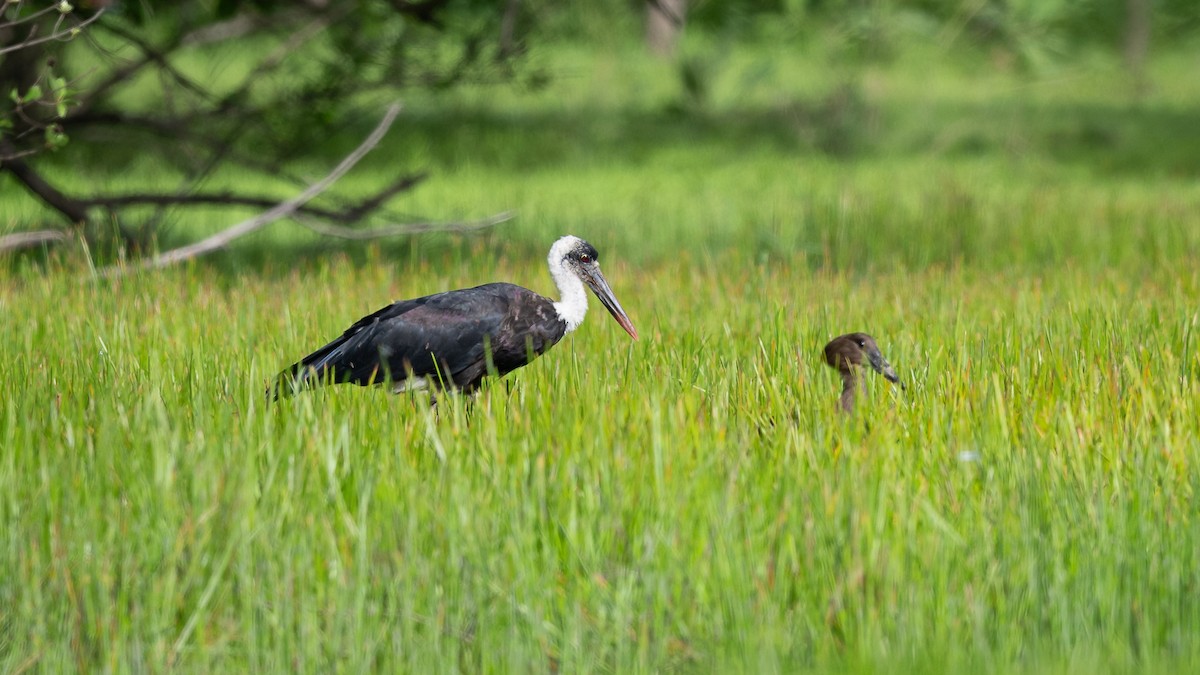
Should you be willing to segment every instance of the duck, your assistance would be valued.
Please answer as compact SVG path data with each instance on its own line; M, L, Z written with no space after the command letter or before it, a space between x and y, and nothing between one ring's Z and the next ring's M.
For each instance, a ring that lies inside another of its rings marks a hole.
M902 390L906 388L888 361L882 354L875 340L871 335L859 331L839 336L831 340L824 348L825 363L839 372L843 383L843 388L839 400L840 409L847 414L853 411L856 397L860 384L865 385L861 378L861 373L864 365L868 365L890 382L901 385Z

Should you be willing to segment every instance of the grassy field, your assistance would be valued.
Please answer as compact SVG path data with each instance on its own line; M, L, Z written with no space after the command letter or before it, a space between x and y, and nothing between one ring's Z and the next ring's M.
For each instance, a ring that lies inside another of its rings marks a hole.
M328 247L287 230L267 232L213 263L99 283L88 280L79 252L0 268L0 671L521 672L1180 672L1200 658L1199 361L1200 150L1193 52L1165 56L1153 65L1159 89L1140 104L1124 100L1122 73L1106 61L1030 80L994 68L924 67L922 54L854 74L860 112L840 113L837 78L797 55L734 51L716 68L711 102L681 101L670 69L634 55L597 58L562 50L563 79L538 94L457 93L452 114L413 99L407 123L346 187L369 192L378 173L431 165L436 176L401 205L414 213L454 219L515 208L519 219L480 237L426 236L373 248ZM571 231L599 247L609 280L643 336L634 344L596 305L582 328L534 364L485 389L473 404L452 398L433 412L418 401L345 386L267 405L261 393L274 372L392 299L503 279L551 292L542 257L554 236ZM909 387L903 393L877 378L855 417L836 413L837 376L817 358L826 339L853 330L872 332ZM120 173L78 172L78 186L153 183L155 170L131 159ZM39 215L4 185L0 204L10 227ZM210 229L237 216L213 211L177 225L175 237ZM358 138L331 139L330 158Z

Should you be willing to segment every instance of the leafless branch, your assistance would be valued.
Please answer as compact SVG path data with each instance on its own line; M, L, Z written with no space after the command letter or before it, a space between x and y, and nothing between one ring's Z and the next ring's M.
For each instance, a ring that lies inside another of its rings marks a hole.
M243 13L225 21L209 25L190 33L182 40L182 44L190 46L210 44L243 37L258 27L259 21L253 14Z
M505 211L480 220L453 222L428 222L400 224L369 229L350 228L325 224L302 216L295 218L300 224L314 232L322 235L344 239L362 241L436 231L460 233L471 232L489 228L512 219L516 216L514 211Z
M350 154L341 161L327 176L313 184L297 196L281 203L263 213L235 225L198 242L168 251L138 264L127 267L110 267L101 271L102 275L108 277L120 276L136 270L159 269L185 261L223 248L233 241L280 219L294 214L297 209L327 189L338 180L379 143L387 132L401 109L400 102L390 105L383 118L369 136Z
M223 192L171 194L143 193L75 199L77 203L85 207L168 206L201 204L223 206L250 206L267 208L279 204L279 199L259 196L250 196L224 191ZM371 197L346 209L334 210L313 206L303 205L297 206L294 212L337 222L353 222L373 212L388 199L397 194L411 188L425 178L425 173L404 176Z
M6 139L0 138L0 171L6 171L44 202L59 212L73 224L79 224L87 221L87 212L85 207L60 191L53 185L47 181L24 160L17 149Z
M677 6L672 6L662 0L647 0L648 4L656 11L666 18L678 29L684 26L685 20L681 10L683 5Z
M6 161L11 161L34 155L41 151L40 147L34 149L14 150L9 153L0 151L0 164L2 164Z
M520 0L507 0L502 16L500 26L498 57L502 60L509 58L516 52L515 32L517 19L520 7Z
M78 120L82 121L96 102L102 98L113 88L131 79L145 67L156 62L153 55L144 51L138 59L130 60L119 67L114 69L108 73L105 79L91 86L87 92L81 93L81 97L74 110L67 118L68 122L74 123ZM174 48L174 44L168 44L161 47L162 51L168 51ZM115 61L116 55L111 56Z
M143 54L144 59L158 65L159 69L177 83L183 89L191 92L201 99L209 99L213 96L206 88L180 72L169 63L167 56L178 43L178 39L169 43L165 48L156 47L140 37L136 32L126 29L117 24L109 24L102 26L105 30L133 45Z
M437 16L438 12L447 4L449 0L424 0L420 2L410 2L406 0L390 0L390 4L396 12L411 17L416 20L439 28L441 23Z
M360 202L354 206L335 213L333 220L344 222L351 222L363 218L377 210L384 203L393 196L409 189L426 177L425 173L420 173L402 177L372 196Z
M56 5L51 4L41 10L36 11L31 14L8 21L0 21L0 29L6 29L11 28L32 22L39 18L56 10Z
M21 232L0 236L0 253L39 246L39 245L59 243L69 239L70 235L64 231L56 230L43 230L39 231Z
M344 6L351 3L336 3L310 0L299 4L306 5L279 10L268 16L255 12L242 12L228 19L203 26L186 34L180 44L187 46L199 46L239 39L267 25L290 25L298 18L324 14L329 17L336 17L345 14Z
M19 16L9 22L0 22L0 29L12 28L19 25L31 23L51 12L58 10L58 5L50 4L40 10L22 17ZM10 4L10 0L5 0L5 5L0 5L0 8L7 10L6 5ZM18 13L20 9L19 3L17 7Z
M243 84L236 90L238 96L249 89L257 81L270 72L278 68L287 57L296 53L304 44L324 31L330 23L342 15L338 14L330 16L323 16L315 19L291 33L289 37L263 58L243 80Z
M48 42L65 38L69 39L74 37L82 29L99 19L105 12L107 8L100 8L96 13L73 26L62 30L57 28L49 35L39 38L30 37L20 43L0 48L0 55Z
M213 118L239 118L248 122L261 119L260 111L250 107L237 116L229 114L237 105L244 105L247 93L267 75L278 69L288 56L296 54L304 44L318 35L345 12L337 11L310 21L297 30L290 32L284 41L259 61L238 87L218 98L174 69L167 61L169 54L182 44L192 44L199 30L179 35L158 46L150 44L133 33L116 26L104 26L140 51L139 57L112 71L83 98L64 122L73 126L84 124L114 124L128 128L144 129L176 139L199 136L195 129L197 120ZM197 95L206 105L165 117L149 116L133 116L109 111L91 112L97 101L110 90L127 81L152 64L156 66L184 89ZM222 143L217 142L218 151L213 154L214 162L220 159Z

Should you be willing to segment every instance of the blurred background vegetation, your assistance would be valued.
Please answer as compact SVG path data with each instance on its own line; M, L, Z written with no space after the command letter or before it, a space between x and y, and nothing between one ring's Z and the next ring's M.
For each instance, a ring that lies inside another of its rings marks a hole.
M1200 4L1193 0L571 0L19 1L3 3L0 44L0 346L0 637L0 671L161 671L874 672L1187 672L1199 659L1200 356L1195 350L1200 290ZM634 344L597 310L581 334L466 405L453 396L440 412L377 392L334 387L264 408L262 392L277 370L387 301L502 279L549 291L543 260L549 242L567 232L588 238L643 337ZM365 140L397 99L404 107L380 143L346 175L289 218L253 232L188 268L85 284L94 267L133 263L214 235L308 189ZM820 345L848 330L872 332L909 387L873 386L867 418L838 419L836 374L820 362Z
M599 2L436 0L129 2L86 0L72 4L24 0L6 3L0 33L0 232L11 249L81 243L95 257L139 256L197 239L293 195L320 177L366 135L391 100L406 107L382 145L356 171L297 214L309 228L256 234L238 247L242 261L275 257L280 249L320 252L339 246L329 230L385 233L469 229L483 217L515 209L518 221L502 226L507 241L542 247L546 237L572 227L608 227L612 240L638 242L641 255L665 255L679 246L708 250L749 242L753 252L807 253L829 259L831 244L850 236L857 250L896 250L905 265L994 255L999 236L980 235L995 221L1018 232L1039 227L1018 213L1048 181L1065 184L1055 195L1066 212L1130 189L1148 201L1169 193L1185 211L1196 191L1168 183L1200 173L1197 65L1200 4L1187 0L614 0ZM691 194L696 213L655 213L662 189ZM902 248L928 219L938 223L921 253ZM850 203L863 217L837 225ZM1057 243L1078 241L1084 222ZM1047 256L1028 246L1012 256Z

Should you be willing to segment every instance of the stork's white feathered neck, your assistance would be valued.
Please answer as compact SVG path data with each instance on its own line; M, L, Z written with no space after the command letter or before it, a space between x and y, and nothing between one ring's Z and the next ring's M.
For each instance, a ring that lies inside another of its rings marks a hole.
M567 334L573 331L584 321L588 306L586 289L580 278L569 266L567 254L582 242L578 237L568 235L561 238L552 246L547 259L551 275L559 289L560 300L552 304L561 320L565 322Z

